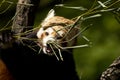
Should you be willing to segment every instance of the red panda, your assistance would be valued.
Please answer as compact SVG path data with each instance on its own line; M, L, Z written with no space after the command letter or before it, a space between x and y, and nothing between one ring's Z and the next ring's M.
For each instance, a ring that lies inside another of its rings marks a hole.
M75 22L75 21L59 16L55 16L55 12L53 9L51 10L50 11L45 19L41 24L41 26L38 32L37 31L38 42L39 42L38 44L42 49L45 54L48 54L54 52L51 50L51 46L50 48L49 43L57 44L56 46L59 48L61 46L62 48L64 44L64 47L69 46L74 46L76 42L76 38L75 38L70 41L69 40L74 36L77 34L78 30L77 28L74 28L70 30L70 29ZM54 46L56 45L54 45L52 46L55 48Z
M3 61L0 59L0 80L14 80L8 69Z
M34 55L35 52L32 50L27 46L20 43L16 43L16 41L12 47L4 50L1 50L1 59L4 60L0 62L0 80L15 80L11 77L12 74L15 79L16 80L30 80L28 79L35 80L49 80L47 79L54 80L79 80L76 72L75 65L72 53L72 50L71 52L67 52L67 51L62 52L63 58L64 56L64 61L56 61L56 59L54 56L50 56L43 54L38 55ZM61 48L57 46L61 46L62 47L67 46L71 46L75 44L76 42L76 38L75 38L70 41L69 40L77 33L77 29L75 28L74 28L69 32L68 32L70 29L70 25L74 24L74 21L67 19L63 17L58 16L54 16L54 10L51 10L50 13L47 18L43 21L41 25L42 27L38 30L37 35L35 31L35 34L38 38L38 44L43 50L44 53L49 54L53 53L53 50L51 53L51 49L52 49L49 44L50 42L54 43L58 44L52 47L54 48ZM32 44L29 42L25 41L27 45L28 44ZM37 49L39 49L38 45L37 47ZM1 74L2 72L6 74ZM29 37L31 38L31 34ZM10 69L11 74L9 72ZM3 69L2 67L3 65ZM33 34L32 35L33 37Z

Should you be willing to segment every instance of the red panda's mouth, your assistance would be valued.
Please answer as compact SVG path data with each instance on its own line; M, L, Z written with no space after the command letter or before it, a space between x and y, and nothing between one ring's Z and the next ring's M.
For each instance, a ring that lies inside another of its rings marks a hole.
M50 47L46 47L46 52L48 53L52 53L52 49Z
M50 55L52 55L53 51L50 45L48 43L47 46L45 48L45 52Z

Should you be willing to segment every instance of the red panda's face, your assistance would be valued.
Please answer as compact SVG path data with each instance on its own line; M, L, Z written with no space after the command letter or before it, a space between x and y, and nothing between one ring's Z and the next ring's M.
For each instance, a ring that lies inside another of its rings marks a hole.
M51 49L49 45L51 43L55 43L60 45L62 44L60 44L63 38L66 33L66 29L65 31L64 27L60 26L51 26L53 27L48 27L48 28L44 30L44 28L40 28L37 34L39 45L43 50L44 53L51 53L52 50Z
M53 53L54 49L53 51L53 48L58 50L60 52L59 50L62 48L60 47L67 46L71 46L75 43L75 39L69 40L77 33L76 29L72 29L69 34L67 34L70 28L70 25L68 28L68 25L74 24L74 21L60 16L55 16L54 14L54 10L52 10L54 9L50 10L46 18L45 18L41 24L41 26L37 33L38 40L38 44L46 55L48 53ZM58 49L59 47L60 49ZM70 42L67 42L68 41Z

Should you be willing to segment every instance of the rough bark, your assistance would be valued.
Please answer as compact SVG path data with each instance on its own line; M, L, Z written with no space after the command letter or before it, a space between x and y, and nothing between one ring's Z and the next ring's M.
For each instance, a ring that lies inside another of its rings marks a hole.
M39 4L40 0L19 0L17 5L15 17L13 22L12 31L16 34L21 33L28 30L33 28L35 15L36 10Z
M120 80L120 56L106 69L102 74L100 80Z

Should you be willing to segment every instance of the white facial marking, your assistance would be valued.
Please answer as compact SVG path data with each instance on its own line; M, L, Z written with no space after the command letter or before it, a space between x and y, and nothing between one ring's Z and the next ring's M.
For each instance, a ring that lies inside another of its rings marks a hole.
M46 52L47 48L47 44L50 42L48 41L53 42L55 41L55 36L51 34L55 31L51 28L47 28L46 30L42 30L44 29L42 28L41 27L37 33L38 40L41 40L40 44L41 42L41 45L42 43L41 48L43 48L43 52L46 53L48 52ZM44 34L47 33L49 35ZM44 35L44 36L43 37L43 35Z
M40 38L41 38L42 33L44 32L43 28L40 28L38 32L37 33L37 37Z
M51 28L49 28L44 31L45 32L46 32L50 35L48 35L43 38L43 45L46 46L47 46L48 41L54 42L55 41L54 37L56 36L52 35L52 31L53 32L55 31Z

